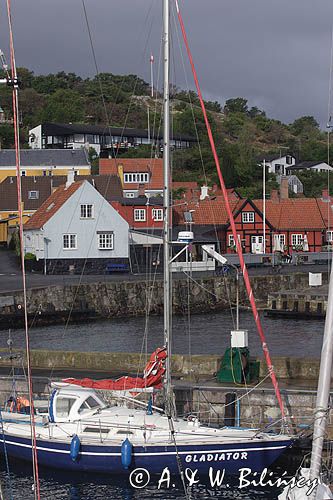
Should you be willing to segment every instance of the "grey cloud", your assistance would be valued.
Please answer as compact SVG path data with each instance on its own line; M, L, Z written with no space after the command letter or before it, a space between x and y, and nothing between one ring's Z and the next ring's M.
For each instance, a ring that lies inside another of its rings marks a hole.
M333 8L331 0L188 0L179 0L204 94L208 98L223 102L227 98L241 96L248 98L250 105L262 106L269 115L288 122L301 115L312 114L322 123L326 122ZM84 76L94 74L94 70L83 13L81 0L17 0L12 2L17 60L18 65L29 67L37 73L55 72L61 70L72 71ZM161 34L161 0L85 0L100 69L116 73L137 73L148 81L149 77L148 54L152 48L157 61ZM176 85L185 87L185 79L180 60L177 36L173 33L174 58L177 62L173 72ZM4 8L0 20L0 47L8 52L8 41ZM188 78L193 88L192 78L186 63Z

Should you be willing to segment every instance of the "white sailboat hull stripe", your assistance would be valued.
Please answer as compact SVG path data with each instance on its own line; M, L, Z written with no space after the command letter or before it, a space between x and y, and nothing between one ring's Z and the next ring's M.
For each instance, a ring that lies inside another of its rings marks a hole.
M268 447L248 448L225 449L217 450L196 450L178 451L179 455L197 454L199 453L203 454L207 453L219 453L242 452L250 452L259 451L274 450L283 449L287 446L272 446ZM141 452L135 453L135 456L159 456L176 455L176 451L172 452ZM96 456L121 456L121 452L117 453L105 452L80 452L81 455ZM70 450L62 450L43 447L37 445L37 450L50 452L53 453L57 453L68 454ZM31 448L31 445L20 443L14 442L6 439L6 445L10 445L27 448Z

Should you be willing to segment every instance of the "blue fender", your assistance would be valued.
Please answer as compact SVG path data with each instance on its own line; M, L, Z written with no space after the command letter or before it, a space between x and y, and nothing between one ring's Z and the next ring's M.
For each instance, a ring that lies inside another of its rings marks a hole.
M76 462L78 459L79 451L80 453L81 443L79 437L75 434L72 439L71 441L70 450L70 456L73 462Z
M121 459L123 467L127 470L131 464L132 460L132 448L133 448L132 444L127 437L126 440L122 442L121 449Z

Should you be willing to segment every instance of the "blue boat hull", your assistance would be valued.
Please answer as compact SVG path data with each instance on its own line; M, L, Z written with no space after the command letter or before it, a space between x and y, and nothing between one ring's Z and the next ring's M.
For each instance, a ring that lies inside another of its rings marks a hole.
M82 445L76 461L72 460L70 453L70 443L37 440L38 460L40 465L58 469L101 473L128 473L137 468L145 468L152 474L161 473L166 466L171 473L177 473L178 469L175 450L175 446L133 446L132 461L127 471L122 464L121 446L99 445ZM271 465L292 442L288 440L282 439L278 441L258 442L238 444L194 445L184 445L178 446L178 453L184 466L200 472L207 473L210 467L214 469L224 469L227 474L238 474L240 468L246 467L258 472ZM1 444L0 452L4 453L5 445L8 456L28 461L32 459L30 439L8 435L0 435Z

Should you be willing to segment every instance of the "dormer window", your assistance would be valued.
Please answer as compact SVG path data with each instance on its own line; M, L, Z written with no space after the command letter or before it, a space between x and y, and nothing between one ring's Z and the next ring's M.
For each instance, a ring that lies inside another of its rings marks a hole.
M28 194L28 198L32 200L36 200L39 199L39 191L29 191Z
M255 217L254 212L242 212L242 222L245 223L254 223L255 219Z
M149 173L124 173L124 183L148 183L149 181Z

